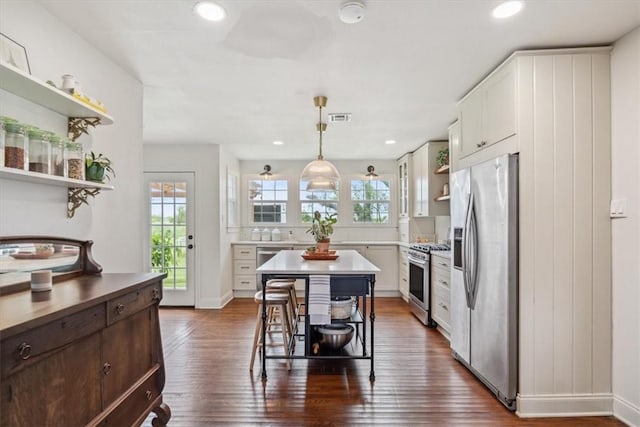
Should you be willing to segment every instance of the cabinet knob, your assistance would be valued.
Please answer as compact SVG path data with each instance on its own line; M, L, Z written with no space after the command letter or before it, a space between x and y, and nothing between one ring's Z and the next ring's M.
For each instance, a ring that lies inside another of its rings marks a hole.
M123 313L125 309L125 308L124 304L119 303L115 308L115 311L118 315Z
M147 400L151 400L152 396L152 392L149 390L147 390L146 393Z
M111 371L112 367L110 363L106 362L108 363L104 363L103 367L103 371L104 375L108 375Z
M482 142L478 143L476 143L476 147L478 148L482 147L483 143L482 145Z
M17 348L19 358L23 360L27 360L31 355L32 347L28 344L26 342L22 342L18 347L18 350Z

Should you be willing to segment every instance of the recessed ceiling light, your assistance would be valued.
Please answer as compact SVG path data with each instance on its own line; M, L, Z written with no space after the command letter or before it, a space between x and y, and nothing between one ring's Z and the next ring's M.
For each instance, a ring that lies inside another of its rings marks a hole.
M520 12L523 7L523 1L506 1L494 8L492 14L494 18L501 19L510 17Z
M283 141L277 140L278 141L273 141L273 144L276 145L283 145L284 143Z
M386 139L385 144L390 145L394 144L397 142L394 140L387 140Z
M194 6L194 10L198 15L204 19L211 21L219 21L223 20L226 16L226 12L222 7L215 3L208 1L200 1Z

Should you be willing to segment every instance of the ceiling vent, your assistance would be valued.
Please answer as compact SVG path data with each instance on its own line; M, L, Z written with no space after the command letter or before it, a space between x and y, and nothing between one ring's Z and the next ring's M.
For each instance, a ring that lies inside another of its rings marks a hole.
M328 121L331 123L346 122L350 122L351 120L351 113L329 113L328 116Z

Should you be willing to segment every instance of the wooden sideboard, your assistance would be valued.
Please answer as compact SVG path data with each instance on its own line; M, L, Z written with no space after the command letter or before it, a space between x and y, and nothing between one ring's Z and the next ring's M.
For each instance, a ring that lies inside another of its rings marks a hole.
M162 297L162 279L167 275L154 273L81 275L54 283L52 292L34 293L28 290L0 296L0 426L128 426L141 424L152 411L155 415L153 426L165 426L171 416L169 407L161 400L165 377L158 313L158 305Z

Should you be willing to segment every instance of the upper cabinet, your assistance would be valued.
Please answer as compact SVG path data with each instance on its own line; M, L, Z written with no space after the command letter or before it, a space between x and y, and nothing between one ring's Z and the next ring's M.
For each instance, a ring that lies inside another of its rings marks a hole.
M498 69L464 98L459 103L460 142L458 156L462 158L508 138L516 134L516 60L511 60Z
M409 172L411 160L411 153L407 153L399 159L397 163L398 171L398 191L399 217L404 218L409 217L410 201L410 197L409 193L410 187L410 172Z
M455 121L449 128L449 149L450 153L449 157L450 167L450 173L456 172L459 168L458 163L458 159L460 155L460 125L459 121Z
M412 211L413 217L440 216L445 216L449 215L449 204L442 197L445 184L448 183L448 173L444 174L443 173L435 174L438 167L436 161L440 149L447 147L447 141L433 141L425 144L413 152L411 166L413 207Z

